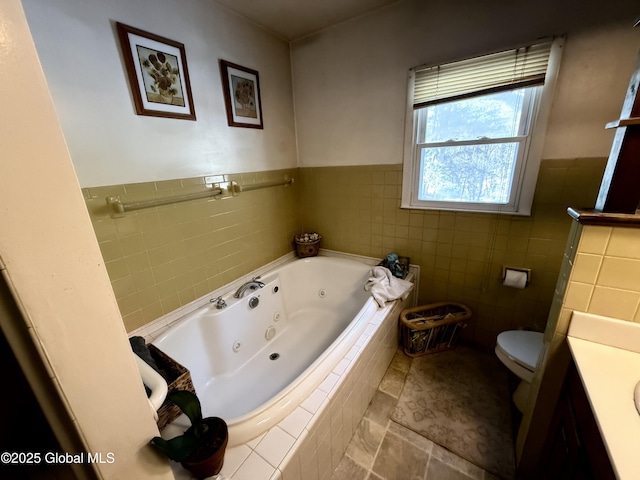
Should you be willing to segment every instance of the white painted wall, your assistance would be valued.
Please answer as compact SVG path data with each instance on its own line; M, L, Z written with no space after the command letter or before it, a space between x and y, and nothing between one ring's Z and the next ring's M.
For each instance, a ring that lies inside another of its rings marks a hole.
M614 130L608 130L604 128L607 123L619 118L626 90L640 50L640 28L630 28L628 21L614 25L599 27L577 32L571 35L566 44L556 91L554 104L548 126L543 158L572 158L607 157L613 140Z
M101 478L116 479L149 478L170 480L173 476L167 462L150 447L149 441L158 431L152 416L103 261L45 81L19 0L1 0L0 5L0 71L4 76L0 93L0 143L2 150L0 175L0 255L22 311L26 327L42 356L41 360L51 381L59 391L74 425L90 453L114 454L115 462L94 465ZM51 415L50 405L42 404L45 414Z
M418 64L442 62L504 48L550 34L569 33L543 158L566 158L607 156L613 135L602 126L617 117L639 46L640 28L630 28L637 12L634 0L611 0L604 9L603 2L581 2L578 11L571 1L543 0L536 2L493 0L484 3L467 0L432 2L407 0L294 42L291 60L287 43L207 0L180 2L173 0L22 0L79 180L82 187L156 180L211 174L310 166L402 163L407 69ZM192 121L136 116L113 22L120 21L184 43L198 121ZM265 130L227 127L218 64L220 57L260 71ZM295 89L296 118L294 123L291 63ZM296 159L296 129L299 155Z
M27 18L81 186L85 187L179 178L202 175L288 168L297 166L289 49L287 43L220 7L210 0L22 0ZM184 43L197 121L177 120L136 115L114 24L117 21ZM231 127L227 126L218 59L224 59L259 71L265 130Z
M611 145L612 133L604 130L604 124L618 117L626 89L640 46L640 28L632 29L637 13L637 2L617 0L606 2L578 2L547 0L533 2L494 0L489 1L457 0L429 2L418 0L405 0L386 8L292 43L293 78L299 150L299 167L402 163L403 151L407 74L411 67L428 63L440 63L507 48L553 34L568 34L543 158L607 157Z

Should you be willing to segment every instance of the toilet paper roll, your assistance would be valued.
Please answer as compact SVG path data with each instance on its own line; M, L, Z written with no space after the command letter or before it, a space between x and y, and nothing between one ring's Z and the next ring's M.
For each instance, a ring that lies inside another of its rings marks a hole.
M527 273L522 271L506 269L505 277L503 281L503 285L509 287L520 289L525 288L527 280Z

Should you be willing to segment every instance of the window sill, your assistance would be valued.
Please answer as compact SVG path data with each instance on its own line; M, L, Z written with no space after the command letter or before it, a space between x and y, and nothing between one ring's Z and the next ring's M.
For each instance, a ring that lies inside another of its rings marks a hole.
M521 217L531 216L531 211L530 209L526 211L522 210L521 211L503 210L498 208L494 209L470 208L441 207L431 206L415 205L402 203L400 206L401 209L418 210L441 211L446 212L469 213L494 214L517 216L523 216Z

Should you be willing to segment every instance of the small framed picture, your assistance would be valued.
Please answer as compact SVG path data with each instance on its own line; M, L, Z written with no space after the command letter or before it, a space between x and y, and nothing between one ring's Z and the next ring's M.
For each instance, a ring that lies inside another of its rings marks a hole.
M116 24L130 85L132 92L137 114L153 116L192 120L196 120L195 111L191 91L184 44L117 22Z
M220 59L221 73L228 125L231 126L263 129L263 122L258 72Z

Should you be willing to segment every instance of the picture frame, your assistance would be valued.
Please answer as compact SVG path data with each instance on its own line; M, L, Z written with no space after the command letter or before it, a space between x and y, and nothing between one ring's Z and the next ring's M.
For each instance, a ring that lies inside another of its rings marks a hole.
M220 66L227 118L229 126L263 129L263 121L259 80L259 75L257 71L224 60L220 60Z
M196 121L196 117L189 78L185 49L183 44L166 38L116 21L117 30L121 46L130 86L137 114L150 116L192 120Z

